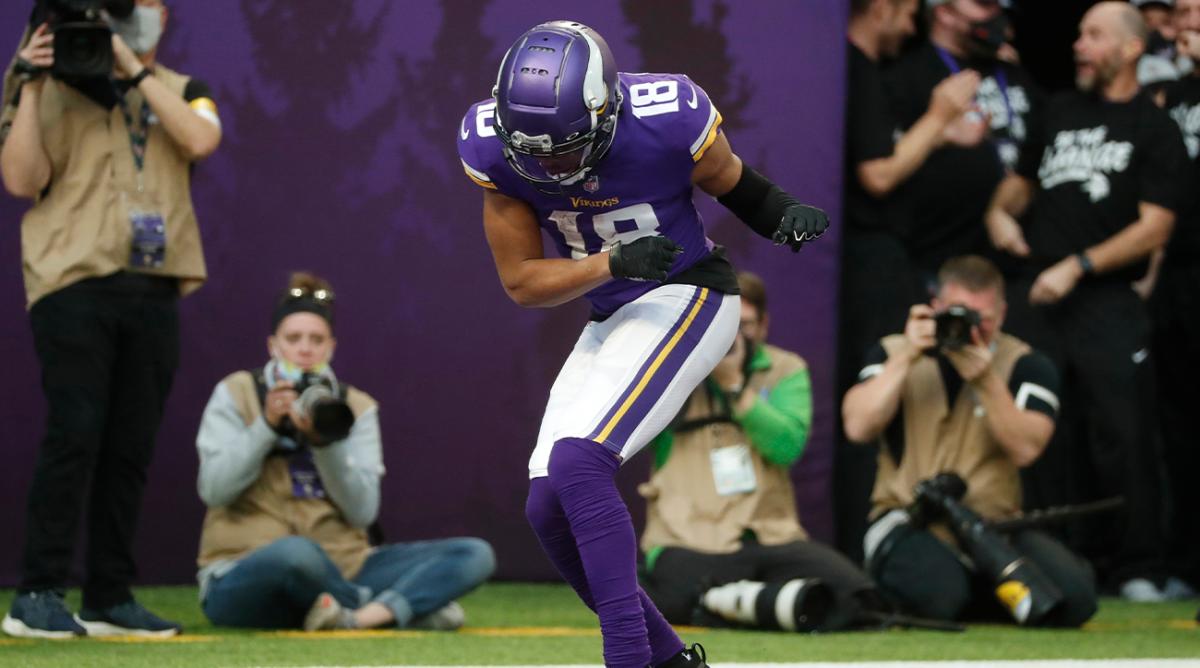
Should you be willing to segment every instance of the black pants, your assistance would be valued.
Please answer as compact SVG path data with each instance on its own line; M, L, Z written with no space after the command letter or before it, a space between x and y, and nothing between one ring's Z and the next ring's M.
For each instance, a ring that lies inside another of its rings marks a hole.
M1169 496L1168 515L1168 557L1171 570L1186 578L1195 587L1200 587L1200 426L1200 420L1194 412L1200 404L1200 385L1197 381L1197 372L1200 368L1200 258L1180 260L1169 255L1163 267L1151 306L1154 328L1153 350L1158 378L1159 413L1161 417Z
M870 497L876 475L877 448L849 444L840 425L840 403L843 396L855 384L866 352L885 336L903 331L911 305L929 301L916 289L917 281L906 250L899 239L887 233L852 233L844 239L839 305L837 417L839 415L834 461L834 497L835 545L842 552L858 562L862 561L862 542L871 505Z
M1023 472L1027 506L1041 506L1123 496L1126 506L1116 514L1077 520L1069 525L1070 543L1096 566L1102 581L1112 587L1132 577L1162 578L1164 562L1163 502L1157 422L1154 412L1154 372L1149 355L1150 331L1147 307L1126 283L1113 281L1081 284L1058 305L1033 307L1028 303L1029 281L1017 281L1010 287L1008 330L1053 357L1062 373L1061 410L1055 436L1041 459Z
M860 608L871 605L877 597L875 586L864 572L832 548L813 541L797 541L775 546L748 543L738 552L727 554L710 554L674 547L664 549L642 583L644 589L669 622L683 625L696 623L694 616L701 595L711 587L742 580L770 583L781 583L804 578L819 578L831 587L836 597L835 608L825 626L827 630L845 628L853 623Z
M135 570L131 549L156 433L178 360L179 334L175 280L120 273L74 284L36 301L30 313L34 344L41 364L43 390L48 406L46 434L42 441L30 490L21 592L65 587L69 575L80 514L87 506L86 576L83 589L83 605L89 608L105 608L128 600Z
M1011 617L992 592L997 584L968 568L956 552L926 530L916 530L899 539L873 572L881 590L901 609L918 616L942 620L1011 621ZM1041 570L1064 594L1064 602L1044 622L1050 626L1078 627L1087 621L1097 610L1097 597L1093 573L1089 564L1072 553L1061 543L1041 531L1025 530L1016 533L1011 539L1015 548Z

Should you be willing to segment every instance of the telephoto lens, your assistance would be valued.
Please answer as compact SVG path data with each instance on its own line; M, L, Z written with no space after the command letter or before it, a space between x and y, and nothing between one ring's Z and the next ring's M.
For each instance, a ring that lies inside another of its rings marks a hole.
M980 572L995 583L995 594L1000 603L1007 609L1015 621L1022 625L1035 625L1056 609L1063 600L1062 592L1034 563L1028 560L1013 547L1004 536L986 524L983 518L960 502L967 490L966 482L955 473L942 473L933 478L919 482L914 489L916 499L911 514L922 522L946 521Z
M320 442L312 444L319 447L347 438L356 418L351 409L335 388L330 380L314 374L305 374L295 390L299 393L296 403L300 412L309 418Z

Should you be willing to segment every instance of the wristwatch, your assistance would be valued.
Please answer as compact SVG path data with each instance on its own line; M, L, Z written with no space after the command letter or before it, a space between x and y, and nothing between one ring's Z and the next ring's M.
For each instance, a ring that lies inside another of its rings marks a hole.
M45 69L34 65L28 61L18 57L13 64L13 72L17 79L23 83L26 83L40 78L46 71Z
M1079 251L1075 256L1085 276L1086 275L1091 275L1095 273L1095 269L1093 264L1084 251Z
M141 71L129 80L129 88L137 88L143 80L144 80L153 73L149 67L143 67Z

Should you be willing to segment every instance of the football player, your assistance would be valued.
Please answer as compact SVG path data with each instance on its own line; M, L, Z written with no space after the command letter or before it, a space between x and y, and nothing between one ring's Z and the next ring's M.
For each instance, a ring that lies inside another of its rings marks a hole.
M607 666L706 666L701 647L688 650L637 584L635 530L613 480L618 468L668 425L692 390L730 349L739 325L740 306L735 275L721 249L708 239L692 200L694 185L717 199L760 235L795 250L824 233L829 221L821 210L803 205L736 157L720 129L722 117L702 89L683 74L619 74L608 46L596 31L577 22L555 21L530 28L505 53L491 97L472 106L462 121L457 147L467 176L483 189L485 231L503 287L516 304L549 308L586 295L594 313L554 383L529 467L531 484L525 513L548 556L585 603L600 617ZM561 258L545 258L541 229L554 240Z

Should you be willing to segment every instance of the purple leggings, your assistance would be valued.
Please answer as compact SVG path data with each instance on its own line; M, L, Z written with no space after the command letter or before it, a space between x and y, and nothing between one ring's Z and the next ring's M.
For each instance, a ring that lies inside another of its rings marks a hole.
M584 439L569 438L556 441L550 456L548 477L532 479L526 507L526 515L544 550L560 574L573 588L586 605L599 616L603 638L605 664L611 667L645 668L663 663L684 649L683 643L637 583L636 568L636 540L631 518L616 488L614 477L619 467L618 459L598 443Z

